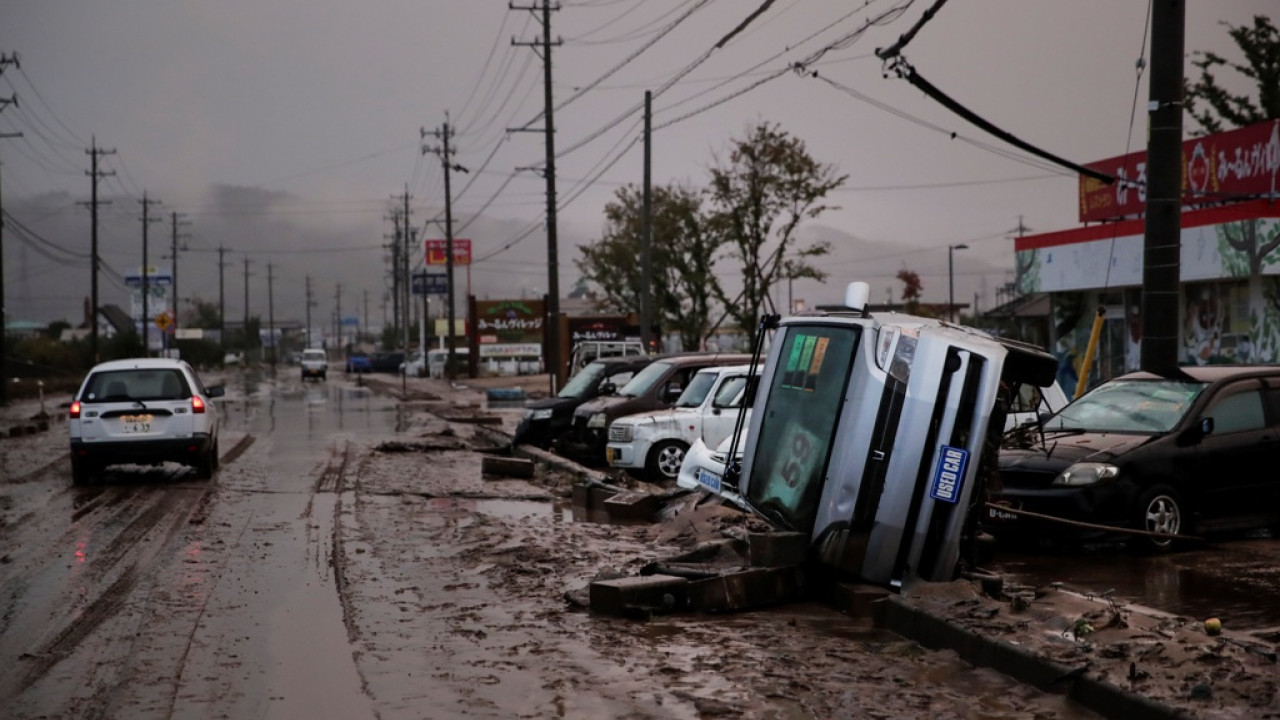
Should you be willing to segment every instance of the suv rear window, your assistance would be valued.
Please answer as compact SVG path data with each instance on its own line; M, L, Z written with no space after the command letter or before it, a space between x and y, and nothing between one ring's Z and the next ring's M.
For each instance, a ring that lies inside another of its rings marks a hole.
M160 400L176 400L191 397L185 379L180 371L174 370L131 369L96 373L90 378L80 399L84 402L104 402Z

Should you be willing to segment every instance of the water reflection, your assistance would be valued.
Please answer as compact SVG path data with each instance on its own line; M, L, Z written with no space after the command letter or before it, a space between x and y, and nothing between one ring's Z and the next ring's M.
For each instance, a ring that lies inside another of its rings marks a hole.
M1280 593L1280 545L1271 539L1252 539L1150 557L1133 556L1118 548L1091 549L1032 555L1003 550L996 566L1014 582L1036 585L1060 582L1070 589L1101 594L1113 590L1115 599L1193 618L1216 616L1227 619L1233 629L1246 630L1280 625L1280 604L1258 601Z

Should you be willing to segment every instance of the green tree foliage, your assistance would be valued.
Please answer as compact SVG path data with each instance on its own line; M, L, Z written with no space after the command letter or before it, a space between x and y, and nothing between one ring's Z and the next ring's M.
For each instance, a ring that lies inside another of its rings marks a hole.
M1184 96L1188 115L1200 125L1206 135L1280 118L1280 33L1267 16L1258 15L1253 18L1253 25L1234 26L1224 22L1230 36L1244 56L1244 62L1232 62L1211 51L1192 52L1192 65L1200 71L1199 80L1185 84ZM1220 83L1216 72L1222 69L1231 70L1246 78L1257 88L1257 100L1247 93L1233 94Z
M712 300L721 293L713 267L719 246L707 231L700 193L678 185L653 188L651 200L652 245L651 264L653 270L652 295L656 321L664 332L678 332L684 349L696 350L709 330ZM581 248L581 257L576 264L584 279L596 285L602 294L601 309L624 313L640 312L642 295L643 189L630 184L619 189L605 209L606 223L602 238Z
M736 301L718 293L726 314L754 339L762 313L774 311L770 290L781 280L807 278L825 280L827 274L809 261L829 253L831 247L826 241L801 246L795 234L801 223L834 208L823 201L827 194L844 183L847 175L837 175L832 166L821 164L808 153L803 142L770 123L762 122L749 129L745 138L732 140L727 157L711 170L709 228L741 263L742 293Z

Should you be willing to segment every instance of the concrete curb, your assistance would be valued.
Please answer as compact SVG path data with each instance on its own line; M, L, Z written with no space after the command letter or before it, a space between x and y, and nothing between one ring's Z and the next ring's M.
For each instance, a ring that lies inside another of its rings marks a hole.
M977 666L988 667L1044 691L1063 693L1086 708L1109 718L1128 720L1187 720L1196 716L1128 691L1113 684L1090 678L1078 668L1071 668L1037 655L1026 648L1012 643L981 635L932 615L911 605L899 595L891 595L873 604L873 617L876 625L892 631L931 649L951 649L967 662Z

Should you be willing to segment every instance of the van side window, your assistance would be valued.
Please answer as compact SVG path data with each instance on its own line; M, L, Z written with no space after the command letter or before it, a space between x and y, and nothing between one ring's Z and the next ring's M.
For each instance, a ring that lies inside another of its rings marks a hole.
M1205 417L1212 417L1214 421L1214 435L1219 434L1262 429L1266 426L1261 394L1256 388L1245 391L1237 392L1215 399L1205 413Z

